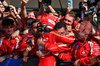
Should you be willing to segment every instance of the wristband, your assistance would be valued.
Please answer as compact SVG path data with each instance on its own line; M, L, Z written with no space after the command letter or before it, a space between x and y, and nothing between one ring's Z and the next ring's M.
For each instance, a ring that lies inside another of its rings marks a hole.
M18 13L15 14L16 16L20 14Z

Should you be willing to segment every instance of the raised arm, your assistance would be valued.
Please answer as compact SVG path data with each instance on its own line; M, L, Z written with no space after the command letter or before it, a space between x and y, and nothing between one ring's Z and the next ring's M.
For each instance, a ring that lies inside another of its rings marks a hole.
M17 12L15 7L13 5L9 5L11 14L15 19L16 23L17 22L16 26L18 23L18 26L16 27L20 28L24 25L23 24L21 20L21 18Z
M44 10L44 8L42 4L42 0L39 0L39 4L40 6L39 10L37 14L37 16L42 15L42 13Z
M26 7L25 5L27 4L29 0L21 0L21 12L22 22L25 23L25 20L27 16Z

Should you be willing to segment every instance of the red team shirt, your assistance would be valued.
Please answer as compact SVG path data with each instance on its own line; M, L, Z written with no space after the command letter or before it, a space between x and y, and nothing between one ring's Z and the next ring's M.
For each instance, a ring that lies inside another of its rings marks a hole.
M44 46L44 50L42 51L47 51L47 53L46 57L42 58L40 58L39 66L55 66L56 64L56 59L53 55L52 52L58 53L63 51L63 50L67 51L65 50L69 51L71 48L67 46L70 45L74 42L74 39L75 41L74 37L64 36L58 33L56 32L58 31L53 30L55 31L52 31L49 33L43 35L42 38L43 36L43 41L45 42Z
M73 47L71 53L61 53L59 57L61 60L71 61L72 59L73 56L75 60L81 59L79 60L81 65L91 65L90 59L93 57L100 55L100 51L98 50L100 50L99 46L96 42L91 40L92 41L88 41L85 43L84 44L80 42L76 43Z

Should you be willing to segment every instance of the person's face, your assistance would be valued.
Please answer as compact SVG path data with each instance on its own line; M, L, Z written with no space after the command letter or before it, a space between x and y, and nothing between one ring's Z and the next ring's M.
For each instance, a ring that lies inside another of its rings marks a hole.
M37 24L40 22L35 22L37 23L33 23L32 32L34 35L37 31Z
M7 26L2 28L4 29L4 30L7 35L11 35L12 34L14 30L13 31L13 26Z
M75 27L76 30L78 31L80 27L80 23L78 23Z
M35 19L35 15L34 12L29 12L27 18L31 18Z
M65 17L64 22L66 23L66 27L68 25L72 25L74 20L74 17L71 17L68 13Z
M87 39L88 38L90 33L92 29L92 26L89 24L83 24L85 25L81 25L81 26L78 32L80 32L78 34L78 38L79 40L83 40L83 41Z
M63 35L67 34L66 33L66 31L64 27L63 27L59 29L57 29L57 32Z

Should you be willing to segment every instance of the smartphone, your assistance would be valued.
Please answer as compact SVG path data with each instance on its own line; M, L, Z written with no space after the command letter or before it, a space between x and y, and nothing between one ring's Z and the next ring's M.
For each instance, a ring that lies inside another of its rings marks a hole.
M19 8L21 8L21 4L20 3Z
M69 8L73 7L73 0L67 0L68 2L68 6Z
M51 0L42 0L42 5L47 6L47 5L51 5Z
M10 7L8 6L5 7L5 12L9 12L10 11Z

